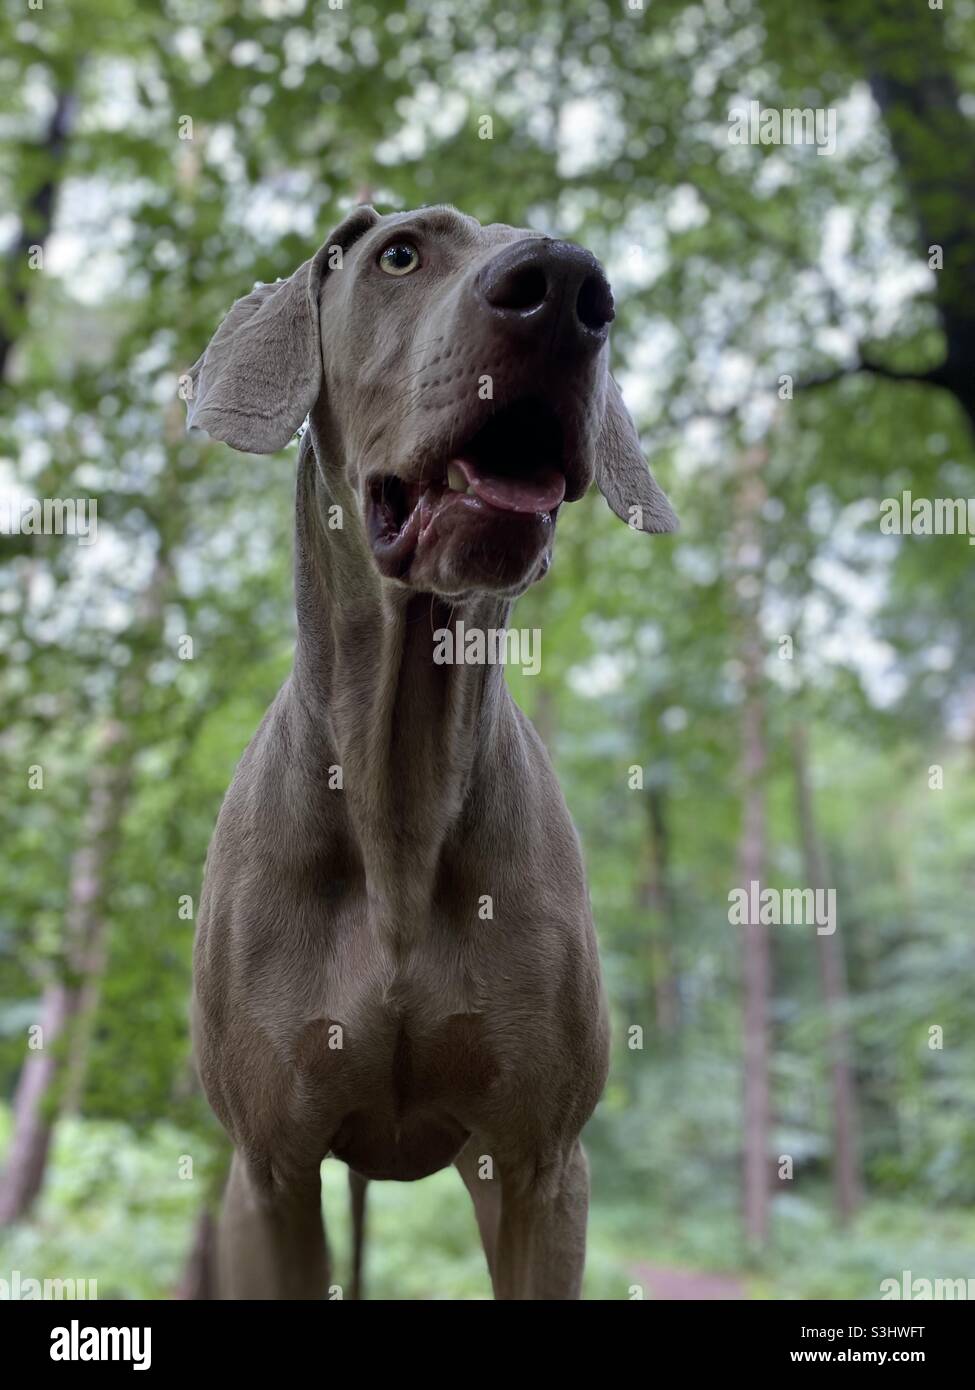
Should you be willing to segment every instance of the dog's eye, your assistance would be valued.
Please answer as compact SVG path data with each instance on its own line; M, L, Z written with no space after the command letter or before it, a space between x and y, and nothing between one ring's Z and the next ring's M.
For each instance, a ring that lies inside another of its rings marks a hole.
M391 244L382 253L379 259L380 266L386 273L396 276L403 276L418 268L420 261L419 253L411 243L404 242Z

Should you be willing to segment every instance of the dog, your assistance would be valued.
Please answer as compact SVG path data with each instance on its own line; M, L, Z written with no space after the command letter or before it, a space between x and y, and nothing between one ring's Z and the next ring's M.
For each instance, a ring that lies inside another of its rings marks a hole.
M671 532L677 519L650 472L607 360L613 297L600 263L581 246L437 207L387 216L359 206L299 270L236 301L189 375L188 425L249 454L282 450L307 420L297 459L295 580L297 633L294 667L241 760L220 813L207 858L194 955L193 1043L201 1084L235 1148L218 1232L219 1297L325 1298L331 1286L319 1171L329 1153L349 1165L356 1219L354 1297L358 1294L366 1181L414 1181L454 1164L470 1192L496 1299L577 1299L581 1293L590 1182L580 1134L602 1091L608 1070L608 1017L579 843L543 744L509 694L499 665L435 662L436 631L506 629L514 599L549 569L558 511L596 483L612 509L636 531Z

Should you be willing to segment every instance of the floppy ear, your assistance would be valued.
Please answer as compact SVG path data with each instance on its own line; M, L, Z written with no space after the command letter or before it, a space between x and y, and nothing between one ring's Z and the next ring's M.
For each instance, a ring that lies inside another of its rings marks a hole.
M271 285L260 285L232 306L201 357L190 370L191 386L188 396L187 428L200 430L240 451L270 454L284 447L299 428L320 393L322 374L319 309L321 287L336 246L345 251L380 218L370 206L356 208L336 229L312 259L304 263L287 279Z
M666 496L649 471L634 424L615 380L607 372L603 423L596 447L595 481L613 512L634 529L650 533L676 532L679 522Z

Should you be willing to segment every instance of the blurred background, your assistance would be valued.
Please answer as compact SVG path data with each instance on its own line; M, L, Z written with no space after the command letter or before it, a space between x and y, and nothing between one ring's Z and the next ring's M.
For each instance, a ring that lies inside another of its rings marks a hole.
M596 494L563 513L552 574L517 606L515 625L543 629L542 674L509 679L550 748L584 844L614 1019L612 1079L586 1135L594 1177L587 1297L879 1298L882 1279L975 1277L975 1040L971 1017L975 883L975 567L967 537L883 534L878 520L884 497L968 498L975 459L975 6L819 0L797 7L752 0L495 1L101 0L94 6L7 6L0 21L0 492L7 496L98 499L97 544L62 536L1 536L0 1274L97 1278L100 1297L169 1297L192 1290L226 1150L192 1079L186 1024L194 918L208 836L237 760L291 663L291 511L295 452L255 459L186 436L178 383L235 297L296 268L361 197L387 212L431 202L581 241L606 263L618 297L613 366L683 528L676 538L643 538L618 525ZM372 1296L427 1299L490 1296L468 1199L453 1171L414 1185L373 1185L368 1278ZM730 925L728 893L747 882L836 889L838 930ZM836 150L732 142L728 113L751 102L835 113ZM348 1277L344 1170L327 1163L324 1192L340 1282Z

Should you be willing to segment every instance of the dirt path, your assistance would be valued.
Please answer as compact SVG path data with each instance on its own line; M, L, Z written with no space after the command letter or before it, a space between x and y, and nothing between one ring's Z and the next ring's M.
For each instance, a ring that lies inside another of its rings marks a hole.
M745 1300L748 1296L744 1283L734 1275L695 1270L688 1270L640 1264L634 1267L634 1272L650 1298L657 1300Z

